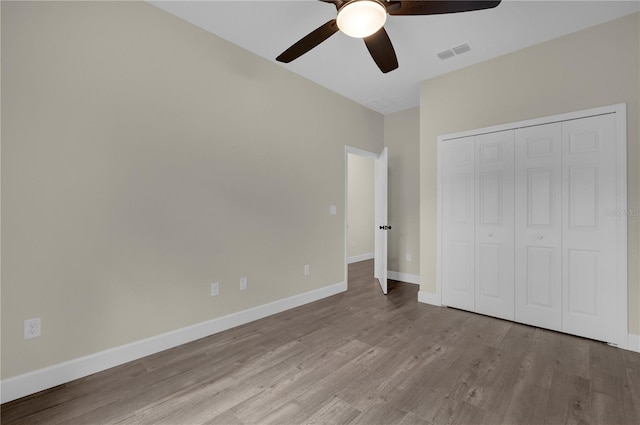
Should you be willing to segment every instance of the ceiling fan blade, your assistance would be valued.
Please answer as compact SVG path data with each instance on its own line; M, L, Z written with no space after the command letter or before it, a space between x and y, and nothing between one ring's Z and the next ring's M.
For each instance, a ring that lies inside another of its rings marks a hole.
M375 62L383 73L387 73L399 67L394 48L384 27L371 36L364 38L365 44Z
M442 14L463 12L480 10L494 8L502 2L499 0L494 1L474 0L450 0L448 1L434 0L432 1L404 1L390 2L387 6L387 12L391 15L395 16L406 15L423 15Z
M335 19L333 19L324 24L301 39L286 50L276 58L277 61L287 63L291 62L309 51L327 39L338 31L338 27Z

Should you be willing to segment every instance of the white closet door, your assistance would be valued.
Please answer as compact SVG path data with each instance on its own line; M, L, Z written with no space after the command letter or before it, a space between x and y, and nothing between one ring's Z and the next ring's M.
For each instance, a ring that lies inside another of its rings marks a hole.
M514 130L476 136L475 140L476 154L476 218L475 241L476 245L475 274L475 311L481 313L510 320L514 320Z
M561 248L562 238L561 203L561 167L562 127L559 123L517 129L515 135L515 321L555 330L561 330L562 300Z
M475 171L474 162L474 137L469 137L448 141L442 145L444 162L443 166L442 205L442 262L443 284L442 301L444 305L474 311L474 220L475 215L474 200Z
M615 330L616 296L616 142L615 116L610 114L564 122L562 135L563 155L563 231L564 235L562 259L563 263L563 331L574 334L604 341L610 341Z

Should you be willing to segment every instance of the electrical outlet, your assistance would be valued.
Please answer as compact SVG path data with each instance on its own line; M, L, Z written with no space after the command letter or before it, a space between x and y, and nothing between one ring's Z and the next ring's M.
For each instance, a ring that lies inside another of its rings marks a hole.
M211 284L211 296L218 296L220 292L220 284L219 282L215 282Z
M310 275L310 265L305 265L304 268L304 275Z
M243 277L241 278L240 279L240 290L246 290L248 286L248 281L247 277Z
M41 336L41 318L36 318L34 319L29 319L24 321L24 339L29 339Z
M412 255L409 253L407 253L406 256L406 260L407 262L411 262L412 260Z

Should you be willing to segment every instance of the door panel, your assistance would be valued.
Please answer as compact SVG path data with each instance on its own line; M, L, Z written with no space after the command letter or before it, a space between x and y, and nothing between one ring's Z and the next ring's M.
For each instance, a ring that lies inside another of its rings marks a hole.
M470 289L470 285L469 282L472 282L474 277L473 272L473 268L469 267L473 262L473 246L471 243L463 241L451 241L449 245L450 249L450 253L448 258L451 263L449 270L450 274L449 283L453 290L463 293L468 293Z
M598 276L599 252L586 250L568 249L568 298L567 309L569 313L579 315L588 315L597 317L598 313L597 303L598 291Z
M511 320L514 320L514 256L514 132L510 130L475 137L476 153L478 159L476 169L476 204L479 210L475 228L476 264L475 295L476 312Z
M598 227L599 203L598 197L599 187L599 164L588 164L584 165L570 166L568 172L568 198L569 215L568 228L575 230L584 230L589 229L597 231Z
M469 201L473 199L473 193L474 179L472 174L467 172L451 174L451 201L452 205L451 216L451 223L465 225L473 224L473 213L474 207L472 202Z
M562 326L561 319L562 314L561 301L562 288L561 259L561 161L562 131L560 122L546 125L517 129L515 133L515 179L516 183L515 202L515 321L556 330L560 330Z
M503 206L502 195L503 190L502 186L503 180L500 170L495 172L487 172L483 173L478 176L478 188L479 214L480 212L479 223L482 225L501 225L502 221L502 204Z
M387 295L387 244L388 238L387 234L388 206L388 148L385 147L379 156L375 161L374 168L375 177L374 198L374 221L375 225L374 256L374 277L378 279L380 285L383 293Z
M478 245L479 250L478 255L478 266L479 270L478 275L480 294L483 297L491 297L499 300L501 295L501 289L500 287L502 264L501 258L503 250L501 244L482 243Z
M565 193L563 201L563 249L562 253L564 286L562 295L563 305L563 331L574 334L604 341L610 341L615 331L616 303L615 293L616 265L616 216L604 212L616 209L616 186L617 164L615 116L610 114L564 122L562 127L563 165L563 189Z
M527 249L527 262L526 301L526 305L529 305L551 309L555 306L559 310L560 301L554 298L559 292L557 289L557 279L554 279L553 271L557 270L557 265L555 261L559 250L553 248L529 246Z
M526 187L526 205L527 227L548 227L553 225L554 219L554 208L559 208L558 202L553 197L559 193L559 170L555 170L550 167L531 167L526 170L527 174ZM556 218L555 223L559 225L559 219ZM554 182L558 187L554 188Z
M443 166L442 199L442 268L443 284L442 301L444 305L473 311L475 307L474 298L475 258L474 229L475 213L474 200L475 183L474 166L475 150L473 137L448 141L442 145L444 162Z

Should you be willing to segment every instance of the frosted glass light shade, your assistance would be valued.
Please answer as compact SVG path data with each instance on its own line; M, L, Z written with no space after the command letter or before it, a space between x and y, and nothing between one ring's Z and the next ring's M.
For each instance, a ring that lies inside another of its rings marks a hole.
M375 33L384 25L387 15L385 7L376 1L370 0L358 0L350 3L341 8L337 17L337 25L340 30L349 36L357 38L362 38L367 37Z

